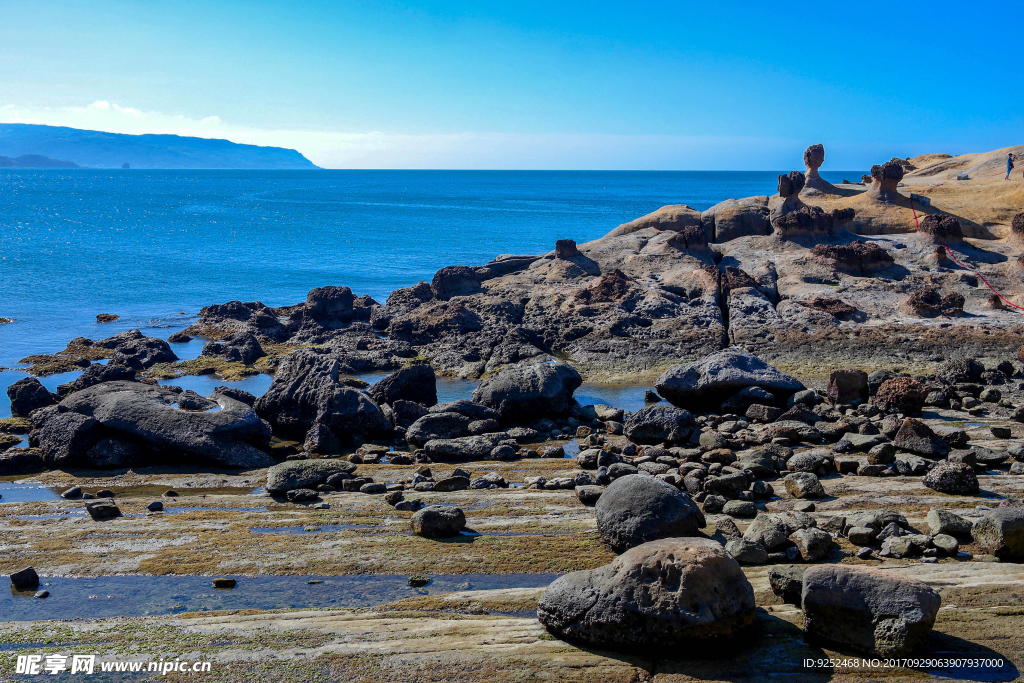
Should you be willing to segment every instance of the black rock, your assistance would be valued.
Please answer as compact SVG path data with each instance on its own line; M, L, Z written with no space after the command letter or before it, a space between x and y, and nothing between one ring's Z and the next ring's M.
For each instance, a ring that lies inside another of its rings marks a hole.
M706 525L704 516L696 504L689 497L670 484L656 478L642 475L627 475L613 481L600 497L595 506L598 528L603 540L618 553L646 542L668 537L697 535L699 530Z

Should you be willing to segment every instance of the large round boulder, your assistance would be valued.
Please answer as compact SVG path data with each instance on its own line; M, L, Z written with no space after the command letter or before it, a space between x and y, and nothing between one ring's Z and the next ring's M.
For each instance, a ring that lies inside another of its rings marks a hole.
M742 349L728 348L692 363L675 366L661 375L656 383L657 393L676 406L705 411L717 406L741 389L756 386L768 391L779 401L784 401L797 391L804 389L804 385L798 380L778 370L754 355Z
M703 514L690 497L671 484L650 476L635 474L621 477L612 482L595 505L597 525L603 540L617 552L623 552L638 545L661 538L695 536L706 524Z
M461 509L452 505L431 505L421 509L412 516L411 523L414 534L428 538L446 538L459 535L466 525L465 515Z
M806 569L803 578L802 604L804 613L804 631L808 640L825 642L864 653L886 657L908 655L924 643L934 624L941 602L940 594L923 583L883 570L845 565L820 565Z
M635 443L645 444L682 443L689 439L696 427L695 419L687 410L664 404L656 404L645 407L629 416L624 425L624 433L629 440Z
M691 648L739 634L753 623L755 612L754 591L738 563L714 540L703 538L669 538L655 541L633 548L603 567L570 573L554 581L545 591L538 604L538 620L558 638L591 646L630 652L657 652L659 657L677 658L702 653Z
M582 383L582 378L572 366L560 361L541 361L521 363L504 367L479 385L472 395L472 401L496 410L505 422L528 422L540 417L547 417L568 414L573 404L573 393Z

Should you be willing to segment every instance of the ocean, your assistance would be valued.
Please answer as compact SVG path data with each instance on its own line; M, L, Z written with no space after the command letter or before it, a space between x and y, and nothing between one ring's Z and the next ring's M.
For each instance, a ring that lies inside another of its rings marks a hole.
M552 250L556 239L571 238L580 243L600 237L619 225L665 205L683 203L701 211L724 199L775 193L778 172L270 171L12 170L0 170L0 316L16 322L0 325L0 367L16 368L0 372L0 417L9 415L5 387L22 376L16 362L28 354L60 351L73 337L101 338L136 327L153 336L165 337L191 323L202 306L237 299L277 306L301 302L311 287L344 284L383 303L392 290L429 279L443 265L480 265L500 254L536 254ZM102 325L94 321L97 313L118 313L120 320ZM859 177L861 172L822 173L830 181ZM183 353L197 356L202 343L192 343Z

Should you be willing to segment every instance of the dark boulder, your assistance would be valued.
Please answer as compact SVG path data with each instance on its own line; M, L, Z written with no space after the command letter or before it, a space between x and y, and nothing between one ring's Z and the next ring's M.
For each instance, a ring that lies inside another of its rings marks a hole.
M178 406L179 393L170 388L131 382L106 382L74 393L62 401L59 414L48 419L40 434L40 445L50 466L83 465L108 466L111 458L120 463L124 453L134 453L134 443L143 446L148 463L192 463L237 468L252 468L270 466L274 461L266 452L271 434L269 425L259 419L252 407L220 395L213 410L189 411ZM93 448L105 437L116 439L94 453ZM90 462L90 452L101 458L103 464Z
M428 408L422 404L403 400L397 400L390 406L391 412L390 417L393 424L397 427L408 428L420 418L428 414Z
M99 422L91 417L74 412L60 412L48 419L39 434L39 447L43 454L47 465L52 468L57 468L84 464L86 455L102 436L102 431Z
M389 420L367 392L342 383L339 376L340 369L338 361L329 355L312 349L301 349L283 358L269 390L255 402L257 414L272 425L277 434L305 439L313 425L322 425L331 430L343 443L350 444L389 433L393 429Z
M624 433L631 442L644 444L682 443L688 440L696 427L694 417L686 410L671 405L656 404L645 407L629 416L624 425Z
M936 374L941 378L953 384L966 383L975 383L980 381L985 370L984 365L975 359L962 357L952 359L944 363L940 368Z
M349 287L326 286L309 290L303 309L304 317L328 327L351 322L354 316L354 295Z
M471 419L463 414L452 412L447 413L427 413L413 422L406 430L406 439L411 445L422 446L429 441L437 439L452 439L468 435Z
M432 366L421 363L404 368L386 376L375 384L370 390L370 394L377 403L390 405L399 400L411 401L428 407L437 404L437 397L436 376Z
M143 370L159 363L168 363L180 360L165 340L143 335L140 330L135 329L120 333L109 338L96 342L97 346L113 350L111 362L117 365L125 366L137 370Z
M411 525L414 534L427 538L447 538L459 535L466 525L465 513L459 508L451 505L430 505L421 509L412 516Z
M251 407L255 405L257 397L251 393L234 387L223 386L216 387L210 397L215 399L214 394L226 397L245 404Z
M799 607L802 603L803 579L805 568L798 565L783 565L770 567L768 571L769 584L774 594L782 598L785 603L795 605Z
M706 524L704 516L696 504L676 487L653 477L641 475L628 475L615 479L596 503L597 525L603 540L617 552L623 552L632 547L660 538L696 535Z
M568 414L574 403L572 394L582 383L582 378L572 366L560 361L532 361L504 367L480 384L472 396L472 401L496 410L504 422L528 422L539 417L548 417Z
M868 376L865 371L854 369L840 369L831 371L827 391L829 399L835 403L844 404L867 401L869 397L868 388Z
M226 361L240 362L246 365L250 365L260 358L267 355L256 336L247 331L241 331L230 335L221 340L207 342L202 349L202 357L223 357Z
M554 581L545 591L538 604L538 620L558 638L591 646L630 652L660 653L696 651L717 639L739 635L753 623L755 614L754 591L738 563L714 540L702 538L668 538L644 544L629 550L604 567L570 573Z
M491 419L498 420L502 417L498 411L488 407L465 399L455 401L440 403L429 408L428 412L434 414L443 412L458 413L467 417L474 421Z
M696 362L677 366L665 372L656 382L657 393L676 406L706 411L720 404L730 396L747 387L756 386L766 390L782 402L797 391L804 389L804 385L794 378L781 372L747 351L736 348L728 348Z
M907 417L903 422L893 441L893 445L898 449L933 458L942 458L949 454L950 450L949 444L934 433L928 425L918 419Z
M98 500L100 501L89 502L85 503L86 510L90 516L95 521L100 521L117 518L123 515L115 503L111 500Z
M813 641L821 641L860 652L888 657L908 655L924 644L934 624L941 602L939 594L927 585L884 570L844 565L820 565L808 568L804 574L802 601L805 637Z
M515 448L515 442L507 437L503 432L446 439L433 439L424 443L424 449L431 461L440 462L453 462L488 459L499 445L508 445Z
M5 476L31 473L44 469L44 462L41 452L34 448L10 448L0 453L0 476Z
M34 377L27 377L11 384L7 389L7 394L11 402L11 414L16 417L27 417L33 410L55 404L56 400L52 394Z

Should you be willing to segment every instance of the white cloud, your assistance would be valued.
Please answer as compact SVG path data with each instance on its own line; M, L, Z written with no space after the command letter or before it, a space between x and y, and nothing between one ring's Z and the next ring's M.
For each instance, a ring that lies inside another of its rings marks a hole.
M629 135L552 133L520 134L477 132L414 135L376 131L347 132L300 130L269 130L231 124L214 115L199 118L141 110L99 100L86 107L22 107L7 104L0 109L0 119L9 123L34 123L131 134L151 133L227 139L238 143L295 148L320 167L333 168L538 169L712 169L802 168L801 154L808 141L766 138L663 135ZM830 146L830 167L835 168L861 167L866 146ZM879 159L893 156L886 151L875 154Z

